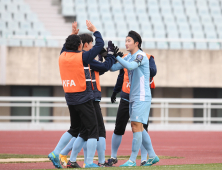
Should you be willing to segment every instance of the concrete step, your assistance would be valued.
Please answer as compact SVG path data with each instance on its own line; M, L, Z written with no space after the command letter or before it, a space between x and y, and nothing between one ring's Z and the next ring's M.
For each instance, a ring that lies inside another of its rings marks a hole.
M69 35L71 32L71 23L66 23L65 20L61 14L59 14L59 10L60 6L58 6L52 5L52 0L24 0L30 7L33 12L38 15L39 21L43 23L46 29L46 30L50 32L52 36L60 36Z

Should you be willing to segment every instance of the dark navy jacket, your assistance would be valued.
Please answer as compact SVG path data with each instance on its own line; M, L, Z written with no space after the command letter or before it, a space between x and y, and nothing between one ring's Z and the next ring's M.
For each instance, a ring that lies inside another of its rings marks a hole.
M76 105L84 103L90 100L94 99L94 96L92 88L91 82L86 82L87 87L86 90L87 91L75 93L65 93L65 95L66 101L68 105ZM99 31L95 31L93 35L95 36L96 40L95 44L92 49L83 53L82 52L83 63L84 67L88 67L88 64L92 64L91 63L94 59L97 56L104 46L104 42L101 35ZM61 53L65 51L68 52L81 52L79 51L66 50L65 47L65 43L61 51Z
M80 103L78 104L84 103L91 99L93 99L97 101L100 101L101 99L101 92L97 90L97 88L95 85L95 83L92 84L94 84L94 88L93 93L90 91L86 91L90 94L82 93L77 93L80 99L78 100L81 100L81 103L77 102L75 98L73 98L73 94L75 93L67 93L65 94L67 103L69 105L77 105L73 103ZM106 61L102 63L94 59L89 63L90 65L90 69L93 71L97 71L101 74L100 75L109 70L115 62L115 57L111 55L107 55ZM85 62L84 58L90 57L88 55L89 54L87 53L96 48L97 49L97 47L95 47L100 39L97 39L96 38L96 43L91 50L87 51L83 51L83 64ZM68 52L81 52L79 51L74 51L65 49L65 43L61 52L61 53L65 51ZM91 82L87 82L87 87L91 87ZM97 38L98 38L96 33L95 31L94 36ZM88 61L85 66L85 63L84 66L88 67ZM94 54L96 53L91 53L91 55L96 55ZM88 99L87 95L91 96ZM96 56L101 50L98 53L98 49L97 52ZM100 36L102 39L101 35ZM88 54L86 55L84 54ZM68 102L67 100L68 98Z
M121 69L118 76L116 84L113 91L116 93L119 93L121 91L120 97L124 99L129 100L129 94L122 91L122 87L124 76L124 71L125 70ZM153 57L150 57L149 61L150 71L150 79L154 77L156 75L157 71L156 65Z

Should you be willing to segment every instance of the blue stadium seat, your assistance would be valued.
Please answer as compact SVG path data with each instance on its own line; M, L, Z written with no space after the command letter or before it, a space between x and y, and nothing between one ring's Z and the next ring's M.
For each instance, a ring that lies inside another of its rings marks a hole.
M163 19L165 24L167 25L168 24L175 24L175 22L176 24L175 19L173 15L163 15Z
M39 34L39 32L35 30L28 30L26 31L27 35L35 36L38 36ZM22 32L21 31L21 33L22 33Z
M203 42L199 42L195 43L195 48L199 50L203 50L207 49L207 43Z
M10 21L12 22L8 22L8 29L13 30L18 30L19 28L19 23L16 21Z
M210 42L209 44L208 42L208 46L210 50L220 50L221 48L221 44L219 43L214 42Z
M188 42L183 42L182 45L183 49L189 50L193 50L194 48L194 43Z
M16 39L9 39L8 41L8 45L11 46L20 46L21 45L20 40Z
M169 45L170 49L177 49L178 50L182 48L182 46L180 42L170 42Z
M159 31L155 32L154 30L154 37L157 38L166 38L166 33L162 32L157 32Z
M99 11L102 16L104 13L109 13L111 8L109 7L111 6L107 5L102 6L100 5Z
M170 6L168 7L161 7L161 12L162 16L168 15L172 15L172 11L173 12L171 7Z
M141 31L139 25L136 23L129 22L128 25L128 29L131 30L138 32L140 35L141 33Z
M22 46L31 47L33 46L33 40L29 39L23 39L21 42Z
M141 34L143 38L154 38L153 33L153 31L151 30L147 31L141 33L143 34Z
M143 48L150 49L155 49L156 47L155 42L144 42L143 45L144 43Z
M189 23L181 23L179 25L178 23L178 27L181 34L182 33L190 32L190 28L188 24Z
M177 32L171 32L167 34L167 37L172 39L177 38L175 39L179 38L179 33Z
M31 24L30 22L21 22L20 24L20 28L24 30L31 30L32 29ZM38 28L38 27L37 23L35 26Z
M20 4L18 5L19 11L27 14L31 13L30 7L26 4L24 3L25 4Z
M109 13L101 15L103 23L104 22L108 21L112 22L112 15Z
M144 32L148 31L152 31L152 27L149 22L144 23L146 22L142 23L141 26L141 30Z
M47 40L47 47L58 47L59 45L58 41L54 40L49 40L51 39Z
M46 45L46 41L44 40L38 39L34 41L34 45L40 47L45 47Z
M116 31L112 30L106 30L105 35L106 33L106 37L111 37L109 38L116 37L117 36Z
M66 17L75 16L75 14L74 7L72 6L62 6L62 15Z
M166 42L157 42L157 49L168 49L168 43Z
M7 12L3 12L2 14L1 12L1 20L6 21L12 21L13 19L12 18L12 14Z
M26 16L27 21L36 22L38 22L39 21L37 15L35 13L31 13L27 15Z

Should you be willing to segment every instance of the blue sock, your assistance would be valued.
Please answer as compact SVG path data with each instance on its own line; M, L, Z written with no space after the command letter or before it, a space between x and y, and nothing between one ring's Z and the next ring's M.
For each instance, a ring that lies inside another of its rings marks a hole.
M97 139L93 138L89 138L91 139L88 139L87 144L87 164L92 164L93 162L93 160L95 153L97 145Z
M141 143L140 152L141 150L141 163L143 161L147 161L147 151Z
M142 143L144 147L147 151L149 156L149 158L154 158L156 155L153 149L150 136L149 135L146 131L145 129L142 133Z
M57 155L59 155L61 151L68 143L72 137L72 135L70 133L66 132L65 132L60 139L55 149L54 148L54 153Z
M105 155L106 145L105 138L103 137L99 137L99 141L97 141L97 146L98 158L98 162L102 164L105 163Z
M132 152L129 160L134 161L132 162L136 162L136 158L137 156L142 143L142 132L137 132L133 133L133 135L132 148Z
M73 144L76 139L76 137L73 137L66 146L60 153L62 155L68 155L68 154L72 149Z
M84 139L78 136L73 144L72 151L70 157L70 161L72 162L76 162L76 159L78 154L81 150L83 146L85 141L84 140Z
M111 157L116 158L117 158L117 152L122 140L122 135L116 135L114 132L112 136L111 152Z
M86 165L87 157L87 142L86 140L83 146L84 158L84 162Z

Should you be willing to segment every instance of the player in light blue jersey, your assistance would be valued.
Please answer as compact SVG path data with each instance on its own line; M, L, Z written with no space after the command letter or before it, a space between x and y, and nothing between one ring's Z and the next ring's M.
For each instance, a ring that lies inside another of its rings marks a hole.
M148 119L150 110L151 100L151 92L149 82L150 84L150 77L149 60L144 53L141 48L142 40L139 34L134 31L130 31L126 39L126 50L130 52L127 56L122 59L119 55L116 58L118 62L111 67L111 71L114 71L125 68L128 70L128 75L130 84L129 107L129 111L131 123L133 134L132 148L132 152L129 160L121 166L136 166L136 158L141 145L142 144L147 151L149 156L148 161L142 166L150 166L158 162L159 162L159 158L154 152L149 134L143 129L143 124L147 124Z

